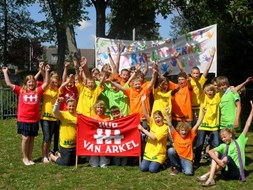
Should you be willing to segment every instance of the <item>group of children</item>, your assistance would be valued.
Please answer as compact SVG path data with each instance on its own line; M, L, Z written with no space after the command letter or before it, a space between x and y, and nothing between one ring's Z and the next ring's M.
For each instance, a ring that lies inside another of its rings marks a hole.
M177 61L180 71L177 77L177 84L171 81L159 72L157 62L153 63L151 81L145 81L145 75L148 70L148 59L146 59L144 72L138 64L129 70L125 69L119 70L121 48L118 44L118 54L115 62L110 53L110 48L107 52L111 62L104 65L100 72L96 67L90 71L88 67L86 58L82 57L79 64L77 59L73 60L75 74L67 75L70 62L66 62L61 83L58 75L53 72L49 73L50 67L41 63L39 73L35 76L27 76L22 87L12 84L8 76L8 68L2 67L6 83L19 96L17 120L18 133L22 135L23 164L28 165L33 165L32 156L34 137L38 135L40 121L43 133L42 152L42 163L53 161L60 165L73 165L75 161L76 131L76 114L81 114L97 120L107 121L120 118L130 114L139 113L140 117L140 125L136 126L140 130L142 138L142 161L140 165L141 171L159 172L167 157L171 166L171 175L176 175L180 170L186 175L193 175L194 168L199 167L204 143L208 134L211 148L208 152L212 159L211 170L207 173L197 178L198 181L204 181L203 186L215 185L214 174L221 169L227 177L239 179L242 175L245 159L244 151L246 142L246 135L253 116L253 107L242 133L237 140L239 145L234 145L235 139L233 128L239 127L239 118L241 110L240 98L237 91L248 83L252 81L251 77L236 87L230 87L228 79L224 76L220 76L214 79L211 84L206 84L207 76L215 54L215 48L212 49L206 69L201 76L199 67L193 67L189 75L185 72L179 59L179 53L175 52L172 56ZM110 158L103 156L91 156L88 161L92 167L105 167L110 163ZM51 152L50 147L53 135L59 136L60 151ZM112 157L111 162L116 165L127 165L127 157ZM242 154L242 166L238 164L238 155L235 150L238 146ZM43 77L43 84L37 83L37 79L40 73ZM225 156L221 157L228 144L229 148ZM172 143L167 151L168 139ZM40 98L44 99L40 110ZM234 175L230 176L232 170ZM221 140L225 143L221 145Z

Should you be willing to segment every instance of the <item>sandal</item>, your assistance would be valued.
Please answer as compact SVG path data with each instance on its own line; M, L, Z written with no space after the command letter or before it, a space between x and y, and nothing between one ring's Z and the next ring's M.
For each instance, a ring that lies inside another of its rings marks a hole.
M203 175L198 177L197 176L196 181L201 182L206 181L208 178L208 176Z
M201 185L203 186L201 187L208 187L216 185L215 181L213 180L211 181L207 181Z
M56 151L54 155L59 157L60 156L60 152L58 151Z

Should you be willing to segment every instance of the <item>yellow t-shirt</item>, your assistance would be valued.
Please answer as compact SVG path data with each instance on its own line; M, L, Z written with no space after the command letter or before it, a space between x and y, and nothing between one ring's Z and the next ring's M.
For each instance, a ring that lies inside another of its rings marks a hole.
M150 132L156 136L156 140L153 140L149 137L145 147L145 149L143 157L145 160L157 162L161 164L163 164L166 158L166 148L168 133L168 126L164 124L163 126L157 126L153 120L152 118L150 123L151 129L150 127Z
M193 88L192 101L192 107L199 107L200 103L200 97L201 93L198 87L197 86L196 82L192 79L191 78L190 82ZM206 79L202 74L199 80L199 82L202 88L203 88L204 85L206 81Z
M165 122L166 120L165 108L168 107L170 108L170 112L169 115L171 115L172 106L171 99L171 90L165 93L160 91L160 89L159 87L155 89L153 89L153 94L154 100L153 104L151 117L153 117L153 113L157 110L160 110L162 113L164 117Z
M218 130L219 124L220 113L219 108L220 99L220 95L218 92L212 99L205 95L204 101L205 102L201 103L200 108L199 117L202 113L202 109L204 106L207 110L202 122L198 130L213 131L214 131Z
M55 103L59 95L59 89L55 90L49 87L48 86L43 94L43 100L41 114L40 120L41 119L49 121L57 121L57 120L54 115L53 110L54 103Z
M95 115L94 108L95 107L93 107L96 102L98 97L101 93L103 90L101 86L99 85L93 90L88 89L88 88L81 83L78 83L77 86L78 91L79 95L78 103L77 106L76 110L77 112L86 116L90 117Z
M67 111L60 111L60 116L57 118L61 121L60 132L60 137L59 135L60 142L60 146L64 148L72 148L76 146L76 128L77 120L76 113L74 114L72 114Z

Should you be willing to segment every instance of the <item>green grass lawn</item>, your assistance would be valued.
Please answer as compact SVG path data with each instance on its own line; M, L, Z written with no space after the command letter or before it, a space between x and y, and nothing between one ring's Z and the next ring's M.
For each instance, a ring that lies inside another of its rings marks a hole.
M21 143L21 137L16 132L16 122L14 119L0 120L1 157L0 155L0 189L51 189L55 190L62 189L141 189L195 189L203 189L200 184L195 180L197 176L202 174L208 170L208 166L202 166L196 171L194 176L185 176L181 173L176 176L170 176L170 168L162 171L156 174L146 173L142 173L137 166L131 166L121 167L111 166L107 168L90 168L87 163L79 164L77 170L73 167L67 167L59 166L53 163L45 164L41 164L41 153L42 131L39 131L39 135L35 140L35 145L33 154L36 164L32 166L24 166L22 162ZM223 181L218 174L216 179L216 186L210 187L205 189L224 189L222 190L237 189L249 190L253 189L253 134L251 131L248 135L249 139L247 145L246 152L247 178L245 183L238 181Z

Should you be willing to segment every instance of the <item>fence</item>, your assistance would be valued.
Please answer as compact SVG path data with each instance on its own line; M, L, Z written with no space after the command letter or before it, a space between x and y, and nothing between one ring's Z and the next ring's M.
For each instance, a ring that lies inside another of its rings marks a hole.
M9 117L15 117L17 112L17 95L12 92L13 91L8 88L4 88L0 87L0 118L3 119ZM250 101L251 99L253 102L253 89L247 89L246 92L245 96L241 99L242 105L242 114L248 114L250 111L251 110Z
M17 95L13 93L11 89L7 88L4 88L0 87L0 118L3 119L9 117L15 117L17 113Z

